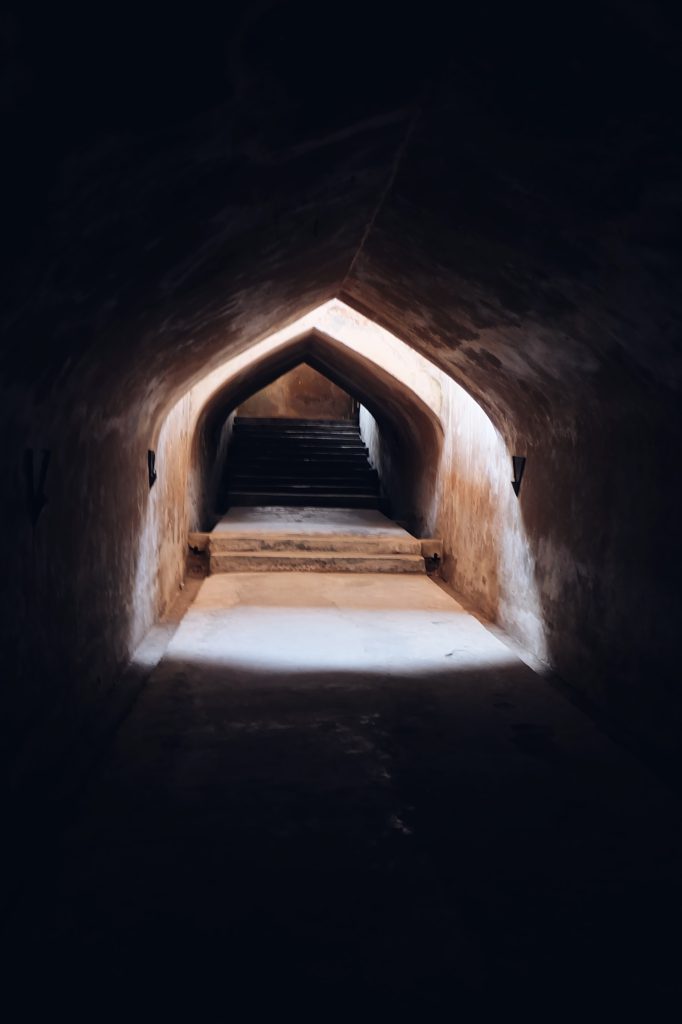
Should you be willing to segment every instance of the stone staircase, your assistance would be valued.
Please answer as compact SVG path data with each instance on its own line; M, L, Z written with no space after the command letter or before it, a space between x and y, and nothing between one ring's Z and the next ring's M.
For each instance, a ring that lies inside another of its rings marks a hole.
M358 425L347 421L237 418L234 423L227 464L227 507L262 506L306 506L340 508L361 508L386 510L377 473L369 464L367 449L360 435Z
M420 541L405 533L405 539L388 537L368 537L353 535L323 535L279 534L275 536L262 533L222 534L213 532L208 542L210 573L299 571L373 573L425 573L425 567Z

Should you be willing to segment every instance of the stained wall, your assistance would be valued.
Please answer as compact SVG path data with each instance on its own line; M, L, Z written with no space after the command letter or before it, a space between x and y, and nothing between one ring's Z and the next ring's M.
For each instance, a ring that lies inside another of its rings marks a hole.
M345 420L352 421L356 414L356 403L349 395L322 374L307 365L303 364L283 375L240 405L237 414L241 417L283 418Z

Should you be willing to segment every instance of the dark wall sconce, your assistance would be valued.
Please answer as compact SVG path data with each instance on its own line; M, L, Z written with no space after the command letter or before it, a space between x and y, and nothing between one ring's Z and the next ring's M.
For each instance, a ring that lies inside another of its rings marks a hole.
M157 479L157 473L155 467L155 462L156 456L154 450L148 450L147 456L148 472L149 489L152 488Z
M513 473L512 486L517 497L519 496L521 483L524 473L526 461L526 457L513 455L512 457Z
M34 529L41 512L48 500L45 489L48 470L51 455L50 450L41 449L40 461L36 458L37 454L33 448L25 449L24 458L24 469L26 484L27 501L30 519Z

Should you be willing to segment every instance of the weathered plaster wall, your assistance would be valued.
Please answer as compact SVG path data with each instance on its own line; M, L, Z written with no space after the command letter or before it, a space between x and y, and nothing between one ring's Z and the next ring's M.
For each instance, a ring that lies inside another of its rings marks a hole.
M445 440L437 490L429 517L434 533L444 539L443 575L488 617L504 627L538 658L546 661L549 656L541 596L535 574L535 557L523 518L521 504L512 487L512 454L527 455L526 450L515 452L479 406L450 378L441 381L443 399L441 409ZM535 469L530 458L521 485L521 495Z
M190 512L196 499L189 487L189 472L195 419L192 414L192 397L190 392L173 406L163 423L156 441L156 465L157 479L142 500L141 523L137 543L128 653L132 652L148 630L167 608L184 577L187 535Z
M353 420L355 416L355 402L349 395L322 374L303 364L279 378L246 400L238 409L238 416L246 417Z
M193 494L198 494L212 467L221 464L221 442L224 418L240 388L249 388L249 373L258 381L259 366L266 357L287 352L303 332L314 330L362 359L366 393L372 394L382 374L390 373L391 387L401 399L397 416L378 422L365 406L361 407L360 426L373 462L378 468L395 517L405 520L419 536L439 535L444 541L444 575L491 619L499 622L541 659L549 657L535 571L536 563L523 519L521 502L511 488L511 448L478 404L447 375L389 333L340 302L332 302L229 363L194 388L192 402L197 426L190 471ZM413 443L406 443L400 424L418 423L410 409L409 393L429 408L442 429L432 433L416 426ZM214 495L189 502L189 519L194 528L207 528L215 519L215 510L207 516L206 510L214 500ZM215 403L211 418L197 411ZM535 469L531 459L522 494Z
M430 513L438 478L441 456L442 443L434 443L434 436L424 436L418 446L412 447L405 445L399 433L386 422L380 423L366 407L360 406L359 423L361 435L368 449L370 463L377 471L380 479L382 494L388 501L388 514L401 523L416 536L427 536L432 531L430 525Z
M420 458L436 462L436 487L418 494L419 507L407 516L410 526L421 536L439 536L443 541L443 576L487 617L501 625L542 661L549 658L546 629L535 570L536 561L523 518L520 501L512 487L512 454L526 455L526 451L514 451L481 408L456 382L414 352L398 350L401 359L414 366L408 371L415 381L422 375L429 378L430 403L443 428L443 447L437 454L424 448ZM407 514L401 500L405 473L410 474L369 411L360 407L360 430L398 518ZM524 494L530 475L522 480Z

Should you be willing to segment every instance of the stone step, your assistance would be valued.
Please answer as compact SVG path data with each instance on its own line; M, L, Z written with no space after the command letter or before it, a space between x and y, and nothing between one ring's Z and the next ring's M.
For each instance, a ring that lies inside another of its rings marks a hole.
M231 531L223 534L216 532L206 535L208 548L212 555L231 553L285 552L292 553L320 552L351 553L359 555L394 555L401 554L422 555L424 546L420 540L407 534L403 536L343 534L320 534L249 532L238 533Z
M278 467L272 466L267 473L260 470L254 471L250 465L231 470L228 475L229 480L235 482L239 480L260 480L266 476L270 480L294 481L323 479L328 481L341 480L348 480L358 482L376 483L378 479L376 472L367 468L347 469L339 470L334 467L314 467L307 469L303 469L299 472L296 466L296 472L291 472L289 467Z
M270 456L255 456L251 459L241 459L238 454L229 461L230 468L246 469L253 468L255 472L261 472L265 470L282 469L295 472L308 470L313 473L328 467L335 473L345 473L346 471L354 473L375 473L365 457L358 459L338 458L332 457L328 459L281 459Z
M233 493L273 493L358 494L377 494L377 487L369 483L365 484L348 481L334 481L330 482L323 480L317 481L313 484L307 484L299 480L290 482L278 481L269 481L265 479L251 480L236 479L229 482Z
M283 493L295 492L334 493L376 493L376 485L372 482L345 480L327 480L322 478L307 482L300 479L280 480L263 477L249 479L239 478L230 478L230 486L232 490L237 492L248 491L259 492L266 491L270 492L275 491Z
M264 431L258 430L248 431L238 430L233 432L233 436L240 440L252 440L256 438L265 438L271 440L280 440L291 443L308 440L353 441L357 443L362 443L361 435L356 431L335 432L323 431L288 432L284 431Z
M229 464L242 466L251 465L258 466L269 465L295 467L299 465L320 466L329 465L341 468L345 466L371 468L367 455L363 452L356 453L342 452L334 449L327 453L316 452L288 453L265 450L254 452L233 451Z
M322 457L334 453L352 458L362 455L367 458L367 450L365 446L360 444L337 442L331 442L327 444L314 444L310 442L291 445L254 439L253 442L234 441L232 445L233 454L251 457L271 453L278 456L283 455L294 458L315 455Z
M316 454L325 455L334 452L344 455L367 454L366 446L362 443L339 441L320 442L304 441L293 443L287 443L259 438L255 438L247 441L240 439L234 441L234 450L242 455L252 456L261 452L285 453L292 456Z
M338 430L359 430L358 422L350 420L333 420L321 419L317 420L287 419L263 419L236 417L234 421L235 428L246 429L266 429L313 430L317 429Z
M301 494L263 491L229 491L229 506L311 506L335 508L382 508L384 504L379 496L375 494L368 495L332 492L322 493L307 490Z
M369 467L368 454L364 449L355 451L334 447L324 451L313 449L294 451L263 447L256 449L248 450L235 446L231 451L231 463L270 462L282 464L297 464L301 463L324 464L328 462L342 463L346 462L350 465L365 465Z
M304 428L299 429L293 428L272 428L268 427L248 429L238 426L233 428L232 433L236 436L245 437L256 436L289 437L293 436L306 437L326 436L331 437L351 437L360 438L361 434L357 428L353 429L333 428L318 429Z
M331 459L300 462L274 459L262 460L258 459L250 460L239 460L233 461L230 465L230 473L252 471L254 475L278 470L287 476L301 472L318 473L323 470L328 469L331 474L344 475L347 471L354 474L374 472L365 460L359 460L355 462Z
M270 445L279 444L293 447L303 444L318 444L324 446L344 444L349 445L364 446L363 440L357 435L337 435L339 436L317 434L309 435L266 435L256 432L247 434L239 433L233 435L234 444L244 445L262 443Z
M270 480L276 478L299 480L303 477L313 479L321 478L332 479L346 479L374 481L378 480L378 474L365 466L352 467L336 466L326 463L315 466L306 466L302 467L285 465L253 466L248 462L232 468L228 475L229 479L246 478L262 479L266 474Z
M303 445L316 446L327 449L331 447L346 446L357 448L365 448L364 440L355 436L332 437L316 436L289 438L279 436L273 437L265 436L255 432L247 436L241 435L233 435L230 443L240 447L253 447L258 445L277 446L285 447L294 449Z
M358 424L349 422L282 420L243 420L235 420L226 469L228 507L262 506L267 505L337 507L375 509L384 509L386 502L381 498L379 479L369 462L368 451L360 435Z
M227 468L231 471L236 468L242 471L250 469L258 473L270 470L279 470L289 474L308 470L314 472L327 468L332 472L344 474L345 471L375 473L366 456L354 457L341 457L337 455L314 457L305 456L293 458L286 455L279 456L271 453L245 457L241 453L237 453L230 461Z
M361 552L317 550L305 552L272 551L268 552L240 552L232 551L210 552L210 573L243 572L290 572L294 571L321 572L415 574L425 572L424 560L420 554L365 554Z
M236 416L234 422L235 427L252 427L256 428L273 427L284 429L289 428L307 428L314 429L319 427L330 428L351 428L358 429L357 423L351 420L313 419L276 417L272 418L246 417Z
M245 431L233 431L233 437L241 443L251 442L262 439L273 442L279 442L287 444L308 443L348 443L363 444L361 436L356 432L339 433L317 432L309 432L293 434L284 432Z
M353 452L331 449L327 452L320 452L312 450L301 452L281 452L266 448L247 452L235 447L231 452L231 464L244 463L264 463L302 465L308 464L315 465L330 463L335 465L370 466L367 453L363 451Z
M296 437L315 437L319 436L340 437L360 437L360 431L356 428L277 428L261 428L249 429L237 424L233 429L233 433L237 436L251 436Z
M262 435L266 434L279 436L291 434L308 435L326 434L332 436L341 436L345 435L360 436L360 429L356 426L340 427L335 425L315 427L305 426L301 427L293 426L278 427L271 425L248 427L238 421L233 427L233 433L243 435L257 434Z

